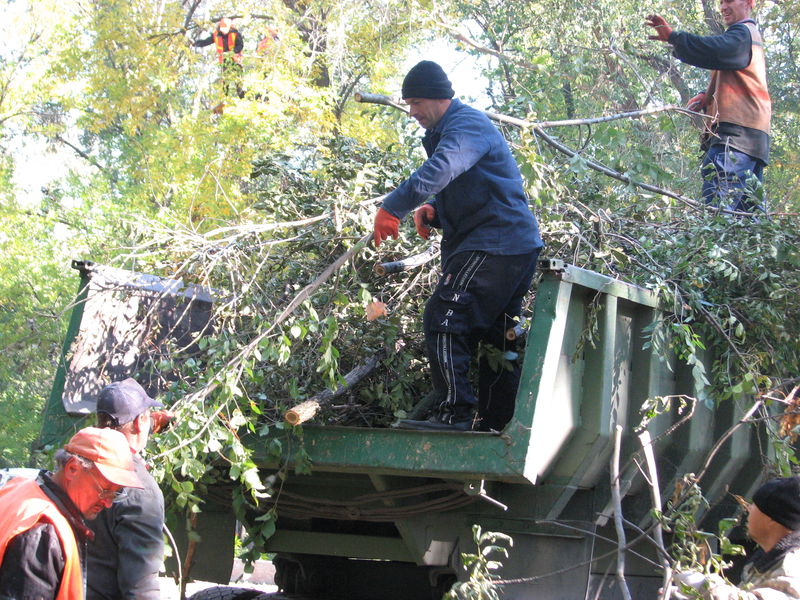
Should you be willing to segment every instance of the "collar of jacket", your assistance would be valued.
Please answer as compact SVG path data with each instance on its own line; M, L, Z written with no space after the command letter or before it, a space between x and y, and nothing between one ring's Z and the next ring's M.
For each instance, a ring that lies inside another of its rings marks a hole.
M765 573L771 569L784 558L786 554L795 549L800 548L800 531L794 531L781 539L769 552L765 552L760 548L754 553L751 561L755 569L761 573Z
M440 135L444 125L455 112L465 105L457 98L452 98L450 104L442 117L434 127L426 131L424 139L426 139L435 135Z
M37 478L37 482L41 489L56 506L70 524L76 535L82 541L91 541L94 537L94 533L87 527L83 518L79 510L72 501L64 490L53 481L51 475L47 471L41 470Z
M732 27L736 25L748 23L748 22L753 24L757 26L756 22L753 18L749 17L747 18L742 20L735 23L734 23L726 29L726 31Z

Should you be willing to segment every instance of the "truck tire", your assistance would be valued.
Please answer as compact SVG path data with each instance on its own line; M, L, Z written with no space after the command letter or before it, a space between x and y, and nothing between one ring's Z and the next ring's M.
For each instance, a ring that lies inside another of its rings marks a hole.
M290 593L297 593L301 587L300 581L302 574L300 565L297 561L280 556L276 556L273 560L275 568L274 582L281 592Z
M294 594L307 598L325 598L335 590L336 596L353 600L375 600L379 588L382 600L440 600L456 580L455 572L447 568L419 567L409 563L349 559L322 555L280 553L272 560L276 570L274 581L281 592L299 600ZM267 600L264 596L253 600Z
M188 597L187 600L252 600L264 593L261 590L242 588L230 586L214 586L199 591Z

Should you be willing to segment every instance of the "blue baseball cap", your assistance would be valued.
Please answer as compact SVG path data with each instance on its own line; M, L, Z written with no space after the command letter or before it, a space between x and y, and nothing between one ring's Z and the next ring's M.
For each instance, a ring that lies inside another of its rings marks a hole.
M102 389L98 397L96 409L97 413L105 413L116 419L116 426L123 425L134 420L139 415L149 408L159 408L163 406L154 399L149 397L143 387L131 377L127 379L109 384Z

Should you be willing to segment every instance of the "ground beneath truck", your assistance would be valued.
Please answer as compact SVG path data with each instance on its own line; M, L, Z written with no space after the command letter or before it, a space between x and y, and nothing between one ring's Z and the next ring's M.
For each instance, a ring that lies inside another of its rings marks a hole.
M271 561L265 560L255 562L253 573L245 573L242 562L237 559L234 563L230 583L226 585L204 581L193 581L187 584L186 593L187 598L193 597L197 600L246 600L250 598L260 597L264 600L287 600L291 597L279 593L274 581L275 569ZM172 577L162 577L160 581L161 587L161 599L166 600L179 600L180 596L178 585ZM230 590L227 594L216 590ZM290 600L303 600L292 596ZM254 591L251 596L246 591Z

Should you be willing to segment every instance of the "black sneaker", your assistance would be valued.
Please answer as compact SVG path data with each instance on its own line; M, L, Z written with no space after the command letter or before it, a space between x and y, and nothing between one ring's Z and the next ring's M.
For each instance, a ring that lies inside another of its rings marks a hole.
M425 420L402 419L398 422L397 427L403 429L427 430L448 431L472 431L474 420L472 417L459 420L455 418L451 418L443 419L436 414Z

